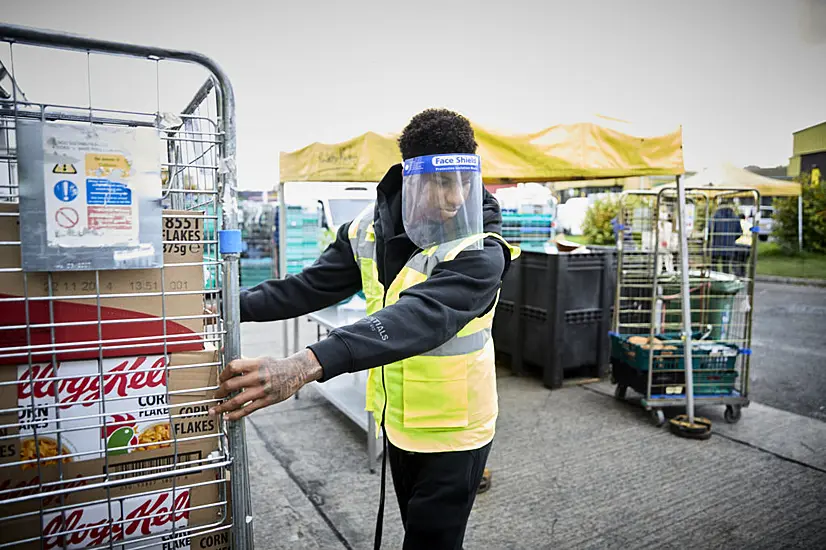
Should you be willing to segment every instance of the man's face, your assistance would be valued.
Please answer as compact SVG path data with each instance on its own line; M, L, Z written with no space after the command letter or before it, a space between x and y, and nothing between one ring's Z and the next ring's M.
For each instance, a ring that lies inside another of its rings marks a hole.
M447 221L455 217L466 201L471 191L470 178L464 177L459 173L446 173L428 185L428 217L436 221Z

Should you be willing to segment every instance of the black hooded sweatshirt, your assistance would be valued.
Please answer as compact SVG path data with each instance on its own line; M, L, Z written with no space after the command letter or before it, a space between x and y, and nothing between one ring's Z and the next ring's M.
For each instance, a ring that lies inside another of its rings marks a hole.
M467 323L489 311L493 305L503 277L510 263L510 252L499 240L486 238L482 250L463 250L454 260L438 264L428 279L402 292L397 302L356 323L336 329L325 339L310 346L322 366L323 382L345 372L355 372L388 364L427 352L447 342ZM264 282L240 294L241 321L266 322L293 318L335 305L362 289L361 274L348 238L349 222L339 229L336 240L325 250L314 264L295 276ZM378 186L374 218L378 275L383 286L387 289L409 259L419 250L405 234L402 219L402 168L400 164L391 167ZM498 203L486 190L483 199L484 231L501 234L501 215Z

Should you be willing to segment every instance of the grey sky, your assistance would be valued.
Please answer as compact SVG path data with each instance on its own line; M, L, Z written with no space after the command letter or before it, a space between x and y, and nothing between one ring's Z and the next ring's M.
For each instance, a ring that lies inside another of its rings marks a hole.
M137 2L3 0L2 21L110 39L201 51L215 58L232 78L238 99L239 175L241 188L269 188L277 179L278 151L296 149L315 141L338 142L365 131L396 132L419 110L435 105L457 109L481 125L510 132L534 131L550 125L598 113L639 122L644 127L683 124L686 168L695 170L722 161L745 164L777 165L788 161L792 132L826 119L826 0L609 1L391 1L191 2L144 0ZM46 54L23 47L13 48L19 83L31 100L87 105L86 56L64 52ZM99 106L156 110L155 69L151 62L92 58L93 102ZM161 109L178 110L187 102L205 76L200 71L160 66ZM0 59L8 63L9 48L0 47Z

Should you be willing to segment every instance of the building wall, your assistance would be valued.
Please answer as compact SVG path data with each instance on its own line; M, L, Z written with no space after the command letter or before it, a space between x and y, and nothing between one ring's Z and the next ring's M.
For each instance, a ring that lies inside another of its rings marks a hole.
M826 121L824 123L802 130L793 134L793 154L799 156L816 152L826 151Z
M826 152L826 122L793 133L793 155L790 159L788 171L788 175L794 177L799 176L801 172L806 172L810 171L812 164L816 164L822 168L826 165L823 156Z

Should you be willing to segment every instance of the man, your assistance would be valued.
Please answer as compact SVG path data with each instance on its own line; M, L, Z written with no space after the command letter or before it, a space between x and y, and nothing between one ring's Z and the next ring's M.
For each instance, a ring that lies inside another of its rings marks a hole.
M330 306L364 290L368 316L355 324L332 331L329 337L286 359L262 358L235 361L222 372L219 399L242 389L241 394L212 409L233 421L265 406L285 400L310 381L326 381L341 373L371 369L367 386L367 410L373 411L385 434L386 448L405 532L404 548L461 549L466 525L492 444L498 411L491 326L500 283L511 261L520 252L501 239L501 215L497 201L484 190L473 130L465 118L451 111L430 109L414 117L398 139L404 163L390 168L378 186L376 203L339 231L335 240L313 265L297 276L261 284L241 294L241 321L270 321L292 318ZM380 543L380 530L377 526L377 547Z
M712 267L716 268L725 273L733 273L736 254L735 242L741 234L741 225L739 216L731 207L726 205L719 208L715 211L711 219Z

